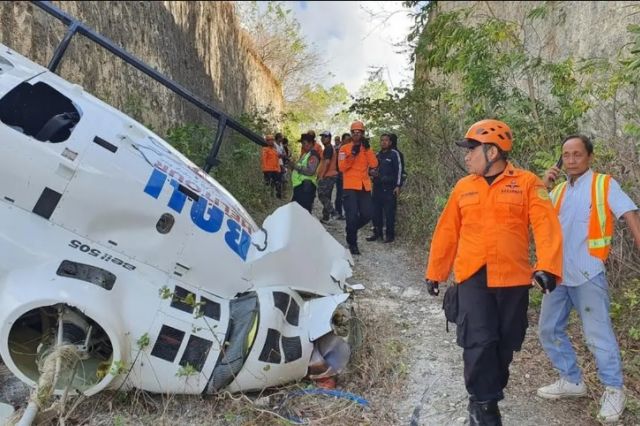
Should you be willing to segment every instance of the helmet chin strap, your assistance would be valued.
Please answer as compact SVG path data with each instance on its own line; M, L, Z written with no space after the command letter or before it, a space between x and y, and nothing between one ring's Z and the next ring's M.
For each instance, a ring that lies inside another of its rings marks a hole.
M486 164L485 168L483 172L483 176L486 176L490 169L500 158L498 156L497 158L493 160L489 160L487 152L491 147L491 145L487 144L483 144L482 148Z

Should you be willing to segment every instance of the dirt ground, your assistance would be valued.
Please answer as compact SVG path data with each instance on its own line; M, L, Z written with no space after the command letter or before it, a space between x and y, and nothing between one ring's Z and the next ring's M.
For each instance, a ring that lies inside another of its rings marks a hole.
M408 349L407 383L398 395L389 395L385 402L394 412L399 425L454 425L467 423L467 396L463 379L462 350L455 343L455 325L450 325L448 334L445 329L445 318L441 308L442 294L436 298L429 296L423 284L424 263L427 251L417 253L398 241L388 244L377 242L367 242L363 239L370 234L368 225L359 236L361 255L355 256L354 281L363 283L367 290L357 297L363 308L369 308L398 321L403 327L399 330ZM537 340L537 312L530 308L530 324L523 350L515 354L510 381L500 406L505 425L578 425L583 426L600 424L596 419L602 388L597 385L590 387L589 397L566 401L548 401L536 396L536 388L554 382L557 378ZM638 396L628 395L628 409L618 425L640 425L637 408ZM344 222L332 222L327 227L340 242L344 243Z

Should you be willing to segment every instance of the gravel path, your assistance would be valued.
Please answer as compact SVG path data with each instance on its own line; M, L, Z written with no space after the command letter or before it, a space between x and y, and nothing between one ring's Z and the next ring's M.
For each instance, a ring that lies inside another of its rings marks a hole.
M409 378L402 392L387 399L389 409L396 412L399 425L459 425L467 423L467 395L463 380L462 350L455 344L455 325L446 333L444 315L441 308L442 295L437 298L429 296L422 284L426 252L415 253L400 243L365 242L365 237L370 234L368 225L359 236L361 256L355 256L354 281L365 284L367 290L359 296L361 304L379 310L381 315L390 315L404 327L400 331L409 350ZM536 388L556 379L544 354L540 350L534 327L529 327L524 349L516 354L511 370L511 381L505 392L506 398L501 404L504 425L575 425L586 426L599 424L594 418L600 393L580 400L556 402L546 401L536 396ZM332 221L326 228L344 245L344 221ZM626 418L620 424L640 424L636 419Z

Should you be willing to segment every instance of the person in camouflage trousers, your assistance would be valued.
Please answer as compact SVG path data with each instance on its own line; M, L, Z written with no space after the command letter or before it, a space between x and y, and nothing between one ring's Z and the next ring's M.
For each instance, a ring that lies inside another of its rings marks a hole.
M318 197L323 206L321 223L327 223L330 219L332 211L333 213L332 198L332 194L338 173L337 166L337 159L336 152L331 143L331 132L325 131L320 134L323 147L322 161L319 168L318 175L319 180L318 185Z

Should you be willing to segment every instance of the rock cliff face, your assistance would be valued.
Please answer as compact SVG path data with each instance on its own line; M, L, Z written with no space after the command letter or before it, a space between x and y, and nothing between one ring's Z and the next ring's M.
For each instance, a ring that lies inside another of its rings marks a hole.
M640 20L639 14L640 10L638 1L559 1L555 2L541 1L437 1L436 13L475 7L471 19L478 21L493 17L518 23L523 28L525 47L529 52L540 52L541 56L550 60L561 60L571 56L575 58L614 58L619 50L628 40L627 25L633 23L637 24ZM539 19L531 20L526 18L532 10L543 6L546 14Z
M231 2L150 2L146 1L110 2L53 2L56 6L80 20L200 97L232 115L269 110L274 118L283 109L282 87L270 71L257 57L251 47L250 37L241 30ZM188 122L197 122L215 125L215 120L210 119L163 87L135 69L109 54L82 36L75 35L58 73L68 80L81 85L88 91L145 123L160 131ZM0 42L39 63L46 66L66 29L63 24L27 2L0 2Z
M640 4L636 1L558 1L554 2L544 1L438 1L431 13L431 18L439 14L464 9L473 11L466 20L471 24L494 18L515 23L520 30L525 50L534 56L538 56L547 61L556 62L572 57L576 60L583 59L596 59L615 60L621 48L631 40L626 27L630 24L640 24ZM423 58L418 55L416 62L415 80L418 84L424 81L428 75ZM532 19L527 17L536 9L543 9L538 18Z
M530 57L540 57L544 62L557 63L570 58L578 65L582 59L596 59L603 63L616 64L628 54L633 38L627 26L640 24L640 3L636 1L444 1L438 1L431 11L430 19L443 13L465 9L471 11L466 19L470 25L494 18L514 23L525 50ZM636 108L637 93L622 88L613 99L599 99L591 108L582 120L581 127L584 132L590 133L606 140L624 136L620 130L626 122L621 107L622 102L629 108ZM432 79L437 80L440 76L427 69L425 58L418 53L416 60L415 84L420 85ZM550 87L548 83L539 80L534 92L540 100L548 100ZM609 69L600 69L596 76L601 83L610 80ZM527 92L527 82L524 77L517 83L523 91Z

